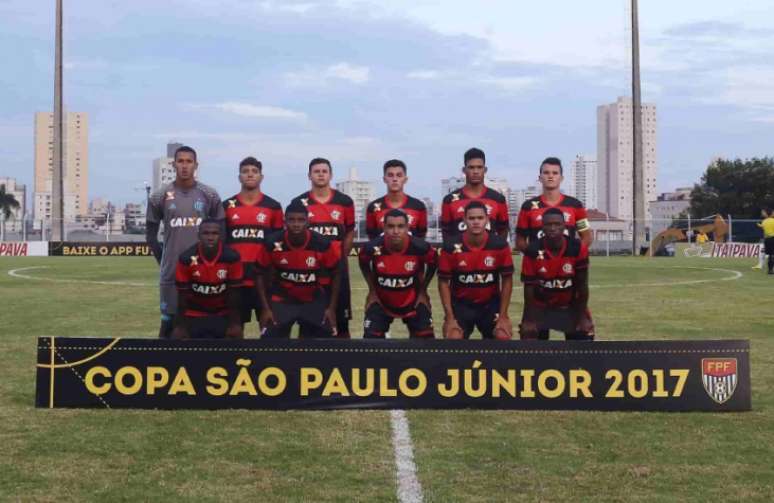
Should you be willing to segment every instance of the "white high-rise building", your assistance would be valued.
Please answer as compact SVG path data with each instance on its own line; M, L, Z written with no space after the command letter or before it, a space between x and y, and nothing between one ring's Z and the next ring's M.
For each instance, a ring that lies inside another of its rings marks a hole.
M78 216L88 214L88 168L89 164L88 147L88 114L81 112L67 112L63 119L63 180L64 216L65 220L71 220ZM35 115L34 132L34 191L33 204L35 223L39 227L42 222L49 223L52 215L53 151L53 113L38 111Z
M365 219L365 211L369 202L374 199L374 183L358 179L356 168L350 168L348 179L336 183L336 189L349 196L353 199L355 210L355 217L357 221Z
M571 172L572 184L574 191L574 196L582 202L588 208L598 208L597 195L597 163L593 156L578 154L573 160L571 164Z
M176 176L174 165L174 159L169 157L161 157L153 160L153 168L152 191L155 192L161 188L174 181Z
M598 106L597 113L597 194L598 209L614 217L630 221L633 215L633 135L632 128L633 120L632 99L628 97L619 97L615 103ZM655 104L642 103L642 121L644 190L643 196L646 203L646 219L651 216L646 202L656 200L657 156L657 121Z

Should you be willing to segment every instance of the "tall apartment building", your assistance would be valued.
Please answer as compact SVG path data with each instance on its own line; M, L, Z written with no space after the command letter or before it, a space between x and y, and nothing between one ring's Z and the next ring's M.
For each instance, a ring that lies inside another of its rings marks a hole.
M336 189L349 196L353 199L355 210L355 217L357 221L365 219L365 211L369 202L375 198L374 193L374 183L367 181L359 180L357 174L356 168L350 168L349 174L349 178L345 180L336 183Z
M65 219L86 215L88 210L88 116L85 112L67 112L64 117L63 138L63 174L64 196L64 215ZM38 111L35 115L34 134L34 218L39 226L41 221L49 222L52 214L53 154L53 113Z
M152 191L155 192L175 180L176 175L174 165L174 159L171 157L161 157L153 160L153 166Z
M15 178L5 177L0 177L0 186L4 186L7 194L13 195L16 200L19 204L19 208L12 211L9 219L5 221L5 232L21 232L25 215L27 210L26 205L26 186L23 184L18 184ZM0 215L0 219L3 219L2 215Z
M573 160L571 164L571 172L572 184L574 191L574 196L578 199L583 202L586 208L598 208L597 193L597 161L593 156L578 154Z
M632 130L633 120L632 98L620 96L615 103L599 106L597 110L597 191L598 209L614 217L626 220L631 219L633 214L633 134ZM656 200L657 156L657 121L655 104L642 103L642 117L644 192L647 219L651 216L646 202Z

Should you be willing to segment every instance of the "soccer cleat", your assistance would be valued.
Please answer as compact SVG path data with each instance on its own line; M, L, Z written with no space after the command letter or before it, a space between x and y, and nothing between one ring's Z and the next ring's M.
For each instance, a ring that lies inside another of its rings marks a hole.
M750 268L756 270L761 270L762 268L762 266L760 265L755 265Z

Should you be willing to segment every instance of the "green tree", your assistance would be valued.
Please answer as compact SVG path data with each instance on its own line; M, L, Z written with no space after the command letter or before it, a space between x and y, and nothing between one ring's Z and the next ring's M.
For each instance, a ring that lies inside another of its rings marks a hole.
M730 215L734 218L747 219L758 219L762 208L774 205L774 158L765 157L744 160L740 159L730 160L720 159L709 166L701 179L701 183L694 186L691 195L690 213L692 218L700 218L719 213L724 216Z
M5 226L6 220L10 219L14 211L19 209L20 204L13 194L6 192L6 187L4 184L0 186L0 215L3 219L0 223L0 236L5 237Z

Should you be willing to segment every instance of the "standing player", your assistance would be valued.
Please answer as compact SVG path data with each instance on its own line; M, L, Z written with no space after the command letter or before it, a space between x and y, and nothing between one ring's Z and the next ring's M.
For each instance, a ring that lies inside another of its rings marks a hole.
M384 234L374 239L362 248L359 255L360 268L366 279L369 290L366 301L364 328L364 338L384 338L394 318L401 318L408 328L412 338L430 338L434 336L427 288L436 270L436 251L423 240L409 234L409 220L407 214L398 209L392 209L383 217Z
M774 274L774 211L772 208L768 208L761 213L764 215L764 220L756 225L762 228L764 235L764 254L768 256L768 274Z
M385 223L384 224L385 215L393 209L400 209L407 216L410 234L416 237L424 239L427 233L427 212L424 202L408 195L404 191L404 186L408 180L406 164L400 160L394 159L386 162L383 167L383 179L387 189L386 195L369 203L366 212L366 227L369 240L375 239L384 231Z
M244 266L245 276L240 292L240 311L242 324L251 322L253 310L257 321L260 317L261 307L255 284L255 265L261 241L268 235L283 228L283 215L280 203L261 192L262 172L262 163L253 157L247 157L240 162L239 169L240 192L224 202L227 235L226 240L227 244L239 253Z
M521 331L521 339L549 339L549 329L564 331L566 340L594 340L594 327L588 307L588 249L585 243L565 235L566 226L563 212L557 208L549 208L543 213L542 224L543 237L531 242L524 253L522 265L522 280L524 284L524 310Z
M199 182L194 178L198 165L196 152L191 147L183 146L175 150L174 159L176 179L150 196L146 216L146 240L160 266L160 300L161 322L159 338L169 338L174 326L173 320L177 310L177 292L175 288L175 275L176 265L180 254L198 241L198 227L204 218L213 218L222 222L224 214L220 199L215 189ZM158 232L162 222L164 227L163 247L158 240Z
M351 296L348 269L348 257L353 245L355 215L354 210L354 203L350 197L332 188L330 184L332 177L332 167L328 159L316 158L310 161L308 175L312 186L310 191L304 193L293 199L293 203L298 202L307 208L310 229L335 242L335 246L339 249L342 262L341 283L338 294L336 318L337 322L335 334L339 338L350 338L349 323L351 316ZM329 293L333 293L329 286Z
M486 230L493 230L502 238L507 239L509 228L508 211L506 199L503 195L485 185L485 176L487 172L484 152L477 148L472 148L464 153L464 165L462 169L466 179L465 186L446 195L443 200L441 217L442 233L444 241L463 232L465 228L464 209L470 201L480 201L486 209L490 226Z
M262 303L261 322L264 338L288 338L293 324L298 323L300 327L300 337L332 337L335 328L340 274L340 263L339 248L330 240L309 229L307 207L295 200L286 209L286 230L274 233L265 239L258 261L257 290ZM328 279L330 295L323 286L324 279ZM266 282L268 278L270 282L268 290Z
M591 245L593 237L589 223L586 210L582 202L573 197L562 194L560 187L563 177L563 170L560 159L554 157L548 157L541 163L539 180L542 186L542 194L524 202L518 214L516 248L523 253L530 242L534 241L542 235L542 215L548 208L556 208L563 212L567 235L574 238L580 236L581 241L588 247Z
M176 267L176 284L178 291L178 310L172 335L173 339L202 338L242 338L242 327L240 323L238 287L243 278L243 269L239 254L224 244L221 235L223 222L212 219L204 219L199 227L199 242L181 254Z
M445 314L443 333L446 338L469 338L473 330L477 327L483 338L511 339L512 330L508 312L512 289L513 264L510 247L507 241L497 234L485 231L488 223L487 209L482 201L471 201L464 209L465 232L454 235L444 243L439 262L439 291Z

